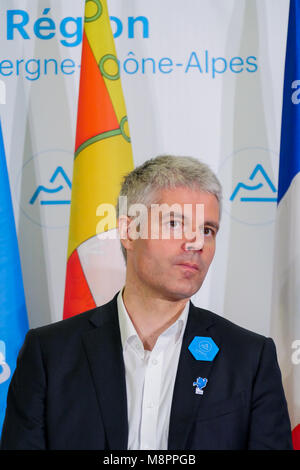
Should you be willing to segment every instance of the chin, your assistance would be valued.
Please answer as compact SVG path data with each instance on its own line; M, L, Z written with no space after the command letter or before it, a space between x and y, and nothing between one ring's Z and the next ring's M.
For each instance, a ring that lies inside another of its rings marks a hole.
M168 291L169 295L172 300L179 300L188 299L190 298L200 289L201 285L198 286L193 288L192 286L188 286L185 288L180 288L171 290L171 289Z

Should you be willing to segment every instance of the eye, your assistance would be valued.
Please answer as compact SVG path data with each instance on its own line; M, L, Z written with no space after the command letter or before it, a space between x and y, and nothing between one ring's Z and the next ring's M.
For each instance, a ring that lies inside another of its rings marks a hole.
M215 229L214 229L210 227L204 227L203 232L205 236L208 236L215 237L216 233Z
M166 222L168 226L169 225L172 228L176 229L180 227L181 227L182 222L178 220L173 220L175 219L171 220L170 220Z
M170 222L170 226L173 228L179 227L180 226L180 222L177 220L171 220Z

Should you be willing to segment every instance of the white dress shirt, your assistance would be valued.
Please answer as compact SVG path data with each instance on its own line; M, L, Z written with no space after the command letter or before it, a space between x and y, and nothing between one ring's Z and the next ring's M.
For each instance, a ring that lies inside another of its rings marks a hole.
M117 299L119 321L125 366L129 431L128 440L128 450L167 450L168 440L170 415L173 392L181 346L189 308L189 301L180 316L172 325L159 336L152 351L144 350L143 344L138 335L124 305L121 290Z

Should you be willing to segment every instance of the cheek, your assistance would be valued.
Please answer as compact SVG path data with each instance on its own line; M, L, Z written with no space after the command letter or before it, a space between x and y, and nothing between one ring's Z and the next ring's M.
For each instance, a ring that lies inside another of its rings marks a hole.
M148 240L144 240L140 247L139 246L140 251L143 255L149 259L158 260L162 261L167 258L172 252L172 245L171 240L149 239Z
M134 252L135 266L140 270L146 271L152 267L158 264L160 259L160 252L154 241L148 240L137 240L136 245Z
M172 251L170 245L170 241L164 243L160 240L149 240L140 247L138 255L136 259L138 263L138 269L151 276L154 275L160 275L164 272L169 272L172 265Z
M206 261L208 265L209 266L212 261L214 257L215 251L215 244L212 244L207 247L206 256Z

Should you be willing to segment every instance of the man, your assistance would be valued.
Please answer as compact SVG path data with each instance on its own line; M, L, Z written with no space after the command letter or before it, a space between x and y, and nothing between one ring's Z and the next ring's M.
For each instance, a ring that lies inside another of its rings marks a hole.
M125 178L119 200L126 198L127 209L118 207L120 237L126 261L126 280L124 288L106 305L58 323L30 331L21 352L8 396L8 403L2 438L2 449L188 449L292 449L290 425L274 344L272 340L246 330L211 312L193 306L190 299L201 287L214 255L220 217L221 187L216 177L207 166L192 158L162 156L144 163Z

